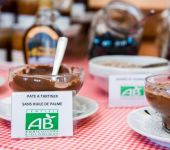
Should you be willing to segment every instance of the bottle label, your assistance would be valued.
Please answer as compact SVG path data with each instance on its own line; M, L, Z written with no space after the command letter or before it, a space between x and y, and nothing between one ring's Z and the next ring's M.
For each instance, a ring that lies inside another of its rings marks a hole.
M56 31L47 26L36 26L38 27L33 27L29 32L26 37L26 41L25 43L27 62L30 64L52 64L54 60L57 44L57 43L59 36Z

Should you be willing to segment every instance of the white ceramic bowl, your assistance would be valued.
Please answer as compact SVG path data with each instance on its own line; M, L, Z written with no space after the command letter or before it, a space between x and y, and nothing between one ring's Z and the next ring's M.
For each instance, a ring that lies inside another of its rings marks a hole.
M91 75L93 75L96 82L99 86L101 88L106 91L108 91L108 78L110 75L127 74L143 74L145 73L150 74L154 74L166 72L170 69L169 65L165 66L154 67L146 68L122 68L106 66L101 64L103 62L108 62L110 61L115 62L113 61L127 63L131 64L142 65L147 65L157 63L168 63L168 60L167 60L163 58L148 56L140 56L122 55L113 55L111 56L102 56L96 57L90 60L89 61L89 71Z

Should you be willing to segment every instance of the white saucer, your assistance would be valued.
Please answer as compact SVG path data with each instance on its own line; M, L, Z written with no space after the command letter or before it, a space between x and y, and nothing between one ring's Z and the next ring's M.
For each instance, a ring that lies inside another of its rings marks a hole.
M84 110L86 111L80 114L75 117L74 116L74 121L78 121L82 119L84 119L91 116L92 115L96 113L99 108L99 107L98 103L94 100L87 97L81 96L76 96L76 100L80 102L78 103L85 105L86 109ZM12 120L11 119L11 97L7 97L7 98L2 99L4 100L0 100L0 118L4 119L8 121Z
M127 119L128 124L130 128L131 128L138 133L149 138L152 141L160 145L165 146L170 148L170 134L169 134L163 130L162 125L162 123L160 115L156 112L150 107L143 107L145 108L140 108L133 111L128 114ZM150 115L145 112L146 109L150 114Z

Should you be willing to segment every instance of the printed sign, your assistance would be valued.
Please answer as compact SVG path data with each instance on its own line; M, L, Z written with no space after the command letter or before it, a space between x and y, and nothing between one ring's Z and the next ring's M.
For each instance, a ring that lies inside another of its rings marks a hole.
M37 136L41 135L41 136L45 135L45 134L50 136L54 135L58 135L58 127L59 117L58 110L51 110L53 109L45 110L41 109L39 110L33 109L35 110L26 110L25 128L26 132L25 131L26 136ZM52 133L51 131L52 129ZM47 131L49 132L46 132ZM47 133L49 134L46 134Z
M32 138L41 137L46 137L67 136L73 136L73 119L72 96L72 92L68 91L69 92L14 92L12 95L12 132L11 134L13 138L29 138L34 137Z
M127 74L129 75L114 75L109 77L109 106L113 107L114 106L138 106L145 105L147 104L145 98L144 90L145 78L150 75L148 74L135 74L137 75L131 74Z
M123 97L131 97L140 96L144 96L144 86L120 86L120 95Z

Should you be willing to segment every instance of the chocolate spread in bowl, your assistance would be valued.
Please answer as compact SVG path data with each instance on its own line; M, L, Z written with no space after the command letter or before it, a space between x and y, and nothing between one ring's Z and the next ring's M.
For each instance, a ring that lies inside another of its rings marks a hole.
M70 90L74 90L78 92L79 89L81 88L83 80L81 76L81 72L79 70L79 73L75 71L77 69L76 68L63 65L60 67L59 74L55 79L51 77L52 70L52 66L46 65L26 65L25 67L21 68L17 68L11 71L10 74L10 79L9 84L11 88L15 91L53 91Z

